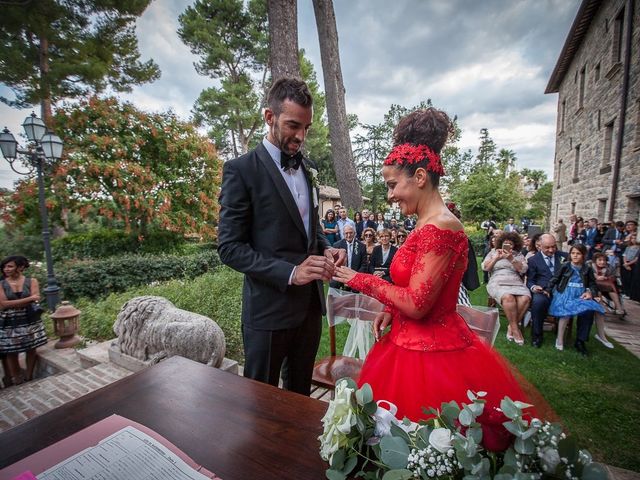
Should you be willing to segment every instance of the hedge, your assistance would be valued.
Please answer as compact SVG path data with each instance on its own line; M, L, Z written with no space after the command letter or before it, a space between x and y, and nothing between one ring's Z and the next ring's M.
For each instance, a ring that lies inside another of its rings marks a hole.
M89 232L70 234L52 241L52 252L54 261L61 261L71 259L88 259L105 258L126 253L172 253L179 254L192 251L199 248L209 248L211 243L201 247L197 244L188 243L182 234L161 230L150 230L142 239L133 233L127 233L123 230L103 228Z
M69 261L63 264L56 264L55 268L57 280L62 290L62 298L68 300L74 300L80 297L85 297L93 299L105 297L111 293L125 291L131 288L169 280L185 278L193 278L211 270L220 265L220 260L215 250L208 250L189 255L151 255L129 254L96 260ZM42 288L46 285L46 270L38 272L32 271L26 273L36 276L40 281Z

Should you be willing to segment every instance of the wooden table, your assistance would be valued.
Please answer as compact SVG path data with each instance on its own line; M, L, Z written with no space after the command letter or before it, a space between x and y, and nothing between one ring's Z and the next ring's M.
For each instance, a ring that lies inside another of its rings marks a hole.
M327 466L320 458L318 437L322 430L320 421L327 408L326 403L251 380L179 357L174 357L75 400L0 434L0 468L7 466L114 413L140 423L154 430L176 445L194 460L225 480L278 479L324 479Z

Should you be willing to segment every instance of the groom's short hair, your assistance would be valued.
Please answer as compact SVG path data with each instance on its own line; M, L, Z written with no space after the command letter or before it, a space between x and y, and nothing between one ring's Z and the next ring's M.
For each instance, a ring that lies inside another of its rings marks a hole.
M286 99L304 107L312 107L313 103L313 99L306 83L299 79L288 77L283 77L274 82L267 95L267 106L276 116L280 114L282 110L282 105Z

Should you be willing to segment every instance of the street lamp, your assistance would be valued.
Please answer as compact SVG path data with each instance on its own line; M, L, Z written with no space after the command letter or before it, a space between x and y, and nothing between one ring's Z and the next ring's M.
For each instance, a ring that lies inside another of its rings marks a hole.
M36 169L39 192L39 206L42 223L42 234L47 266L47 285L43 290L46 296L49 311L54 312L59 300L59 288L54 273L50 242L50 235L48 223L48 215L45 203L45 195L43 173L46 160L55 160L61 158L63 144L61 139L51 132L47 132L47 128L42 120L33 113L22 124L28 139L29 143L26 149L19 148L15 138L6 127L0 135L0 148L4 157L9 163L12 170L21 175L30 175ZM29 167L29 172L20 172L13 166L18 156L23 154Z

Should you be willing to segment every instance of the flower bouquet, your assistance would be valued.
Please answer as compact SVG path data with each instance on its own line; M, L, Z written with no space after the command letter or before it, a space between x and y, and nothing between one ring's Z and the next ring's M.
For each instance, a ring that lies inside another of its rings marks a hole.
M336 383L335 396L322 420L324 427L323 435L319 436L321 457L330 464L325 476L331 480L354 478L392 480L410 479L527 480L550 478L597 480L607 478L607 472L603 466L593 461L588 451L578 448L574 440L563 433L560 425L524 417L522 412L531 405L505 398L501 401L499 415L508 420L501 424L505 429L497 435L507 442L496 441L495 431L483 438L485 430L477 420L484 412L486 392L467 392L470 403L459 405L454 401L442 404L440 410L432 409L424 411L431 419L415 423L406 418L401 420L396 417L397 407L383 400L375 402L371 387L366 383L359 389L351 378L343 378Z

